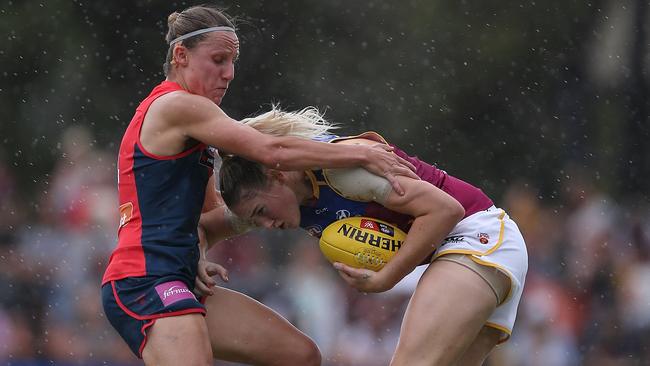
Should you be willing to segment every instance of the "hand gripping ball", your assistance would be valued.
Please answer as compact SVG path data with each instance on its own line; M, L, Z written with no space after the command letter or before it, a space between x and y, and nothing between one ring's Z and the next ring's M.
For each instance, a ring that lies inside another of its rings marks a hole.
M333 222L323 230L319 243L321 251L330 262L340 262L356 268L364 268L378 271L392 258L403 243L407 234L395 226L376 219L365 217L350 217Z

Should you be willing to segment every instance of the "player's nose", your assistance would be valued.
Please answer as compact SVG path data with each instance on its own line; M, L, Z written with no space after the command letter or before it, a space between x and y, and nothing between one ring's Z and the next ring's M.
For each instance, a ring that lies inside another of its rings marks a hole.
M234 64L230 64L223 70L222 77L228 81L232 81L234 79L235 75L235 73Z

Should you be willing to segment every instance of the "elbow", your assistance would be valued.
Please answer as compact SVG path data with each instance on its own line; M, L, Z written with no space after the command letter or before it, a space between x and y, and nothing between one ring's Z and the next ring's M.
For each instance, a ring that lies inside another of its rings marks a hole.
M465 215L465 210L461 204L457 200L452 198L453 199L449 200L446 206L446 214L449 218L455 224L462 220Z

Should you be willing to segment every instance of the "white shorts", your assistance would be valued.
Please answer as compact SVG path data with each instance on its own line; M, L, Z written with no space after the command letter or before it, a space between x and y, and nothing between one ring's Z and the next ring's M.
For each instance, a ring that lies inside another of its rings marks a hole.
M481 265L496 267L510 278L511 284L509 292L506 298L495 310L485 325L501 330L505 333L504 341L508 339L512 332L516 317L518 307L522 294L528 266L528 256L524 240L515 222L504 211L493 206L486 210L475 213L459 222L442 244L434 254L434 260L446 254L456 253L469 255L472 260Z

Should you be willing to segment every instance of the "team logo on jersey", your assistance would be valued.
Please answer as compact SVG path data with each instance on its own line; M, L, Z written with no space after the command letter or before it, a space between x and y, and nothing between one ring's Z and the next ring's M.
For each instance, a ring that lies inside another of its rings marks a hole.
M133 205L131 202L127 202L127 203L120 205L119 209L120 215L119 228L121 228L125 225L131 220L133 211Z
M319 237L323 229L322 228L320 225L311 225L305 229L309 235L316 237Z
M194 295L183 282L179 281L169 281L171 282L166 282L154 287L163 304L166 307L178 301L188 299L192 299L196 300L196 297Z
M212 148L213 147L209 147L204 149L203 150L199 159L199 163L211 169L215 168L214 167L214 164L216 149Z
M478 238L481 244L487 244L489 241L489 235L486 233L479 233L478 236Z
M339 220L346 218L351 216L351 213L347 210L341 209L343 210L338 210L336 213L336 219Z

